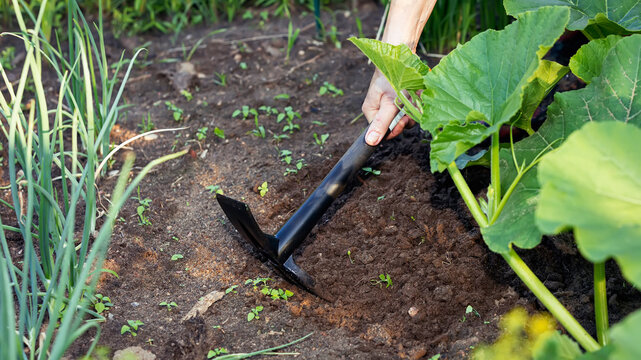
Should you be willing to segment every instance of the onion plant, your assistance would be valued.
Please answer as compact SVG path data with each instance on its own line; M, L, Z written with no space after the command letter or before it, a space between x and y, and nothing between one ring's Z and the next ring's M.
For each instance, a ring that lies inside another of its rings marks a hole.
M13 0L12 5L21 32L15 35L23 40L26 54L17 85L12 84L0 64L0 73L7 91L0 94L0 128L8 143L7 163L10 180L11 202L2 202L16 214L9 220L17 226L4 225L0 218L0 244L2 248L0 264L0 328L3 334L0 341L0 359L60 359L72 342L89 328L100 330L96 321L85 321L87 315L99 321L102 317L91 309L91 301L108 245L117 213L133 190L154 165L182 155L185 151L163 157L150 163L126 186L134 158L128 156L110 200L110 208L99 231L95 231L97 206L96 193L98 160L101 146L116 118L117 103L130 71L128 71L114 101L105 100L104 87L101 100L106 106L99 111L112 121L96 121L96 86L115 85L103 81L96 84L90 45L96 50L87 33L88 25L81 29L79 21L74 21L70 36L76 47L73 51L74 58L65 59L43 40L41 31L48 0L42 2L32 29L28 29L18 0ZM43 86L43 68L48 63L58 74L60 82L57 99L49 97ZM22 260L11 254L5 231L17 232L23 240ZM102 37L99 41L103 56L97 59L107 72ZM34 85L33 94L26 95L25 88L30 80ZM72 89L72 78L77 70L78 89ZM83 209L85 213L80 223L78 216Z

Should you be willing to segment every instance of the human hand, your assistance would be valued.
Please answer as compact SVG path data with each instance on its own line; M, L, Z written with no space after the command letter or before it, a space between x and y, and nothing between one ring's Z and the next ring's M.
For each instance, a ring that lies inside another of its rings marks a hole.
M362 111L370 124L369 129L366 135L366 143L371 146L377 145L382 139L394 118L399 110L394 102L396 98L396 93L383 74L377 69L374 74L370 83L370 86L362 106ZM400 134L404 128L413 126L416 123L407 116L403 116L387 138L390 139Z

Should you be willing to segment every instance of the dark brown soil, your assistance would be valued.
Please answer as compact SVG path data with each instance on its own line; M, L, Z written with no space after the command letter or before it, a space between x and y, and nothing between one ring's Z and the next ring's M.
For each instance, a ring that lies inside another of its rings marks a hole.
M353 120L359 113L373 68L353 45L343 40L341 49L313 40L312 16L295 17L295 25L303 28L288 64L284 60L285 37L264 35L286 34L286 20L269 21L261 30L256 19L234 24L224 33L208 38L190 61L198 74L187 82L194 99L189 102L176 88L178 75L174 63L162 63L162 59L183 57L182 43L187 50L212 29L185 30L173 45L166 36L110 40L110 56L114 62L124 47L130 51L149 40L148 65L134 70L124 98L133 106L113 133L117 143L141 131L136 127L148 112L157 128L190 127L175 133L162 133L155 139L133 143L138 166L188 145L192 149L188 155L160 166L141 183L141 197L153 199L148 214L151 225L140 226L136 212L137 200L131 199L121 213L122 221L117 223L105 267L118 272L118 278L104 274L98 292L110 297L114 305L107 313L99 343L112 351L139 345L163 359L205 359L208 350L224 346L231 352L248 352L289 342L312 332L312 337L284 351L297 352L304 359L356 359L427 358L440 353L443 359L466 358L474 346L497 338L499 317L517 305L537 312L543 309L498 255L489 252L448 175L429 173L428 148L424 133L417 127L380 146L368 165L382 172L377 176L361 173L329 210L295 256L299 265L313 276L334 301L324 301L289 284L254 257L224 215L206 186L219 185L227 195L247 202L265 232L274 234L311 192L365 126L365 119ZM546 239L537 249L521 253L528 264L588 330L593 329L590 264L580 257L569 238ZM248 134L254 127L253 121L231 116L241 105L291 107L301 113L300 128L278 144L271 134L281 134L284 123L277 124L274 116L260 115L259 122L268 130L265 140ZM609 284L611 321L617 320L639 306L638 293L624 283L613 265ZM215 290L223 291L236 284L238 293L227 294L200 317L181 323L181 319L201 297ZM244 282L257 277L270 277L269 286L291 290L296 294L287 301L270 299ZM373 37L383 10L368 2L358 10L367 36ZM307 166L297 173L284 176L286 165L278 159L280 149L292 150L294 162L303 158ZM334 14L342 39L356 33L354 15L339 11ZM484 192L487 170L475 167L464 172L476 193ZM119 334L127 319L144 321L136 337ZM345 91L343 96L318 95L324 80ZM74 358L82 355L95 333L89 333L69 352ZM170 101L184 110L184 120L177 124L163 102ZM389 274L394 284L388 288L369 283L380 274ZM247 313L257 305L265 306L258 320L247 322ZM312 133L331 134L323 147L316 145ZM215 85L215 72L227 74L227 86ZM195 140L196 130L205 126L210 129L205 140ZM255 189L266 180L270 190L262 198ZM469 304L481 315L462 319ZM158 303L175 301L179 306L169 311ZM214 126L224 130L225 140L213 135ZM114 179L106 179L101 190L109 192ZM274 100L275 94L291 94L288 100ZM172 254L183 254L183 258L172 262Z

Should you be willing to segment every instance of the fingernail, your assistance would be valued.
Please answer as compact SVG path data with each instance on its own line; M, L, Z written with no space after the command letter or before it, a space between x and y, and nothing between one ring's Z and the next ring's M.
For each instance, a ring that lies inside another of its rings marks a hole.
M370 130L366 136L366 142L371 145L377 144L381 137L381 134L379 133L375 130Z

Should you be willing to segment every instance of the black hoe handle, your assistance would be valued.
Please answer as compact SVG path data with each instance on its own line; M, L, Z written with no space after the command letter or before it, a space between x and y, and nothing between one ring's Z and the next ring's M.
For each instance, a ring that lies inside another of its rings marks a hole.
M375 150L377 146L370 146L365 141L365 136L370 126L367 127L350 147L315 190L302 205L277 233L275 237L279 240L278 261L285 261L303 241L335 199L340 195L351 178L366 162ZM390 126L391 130L404 114L401 110Z

